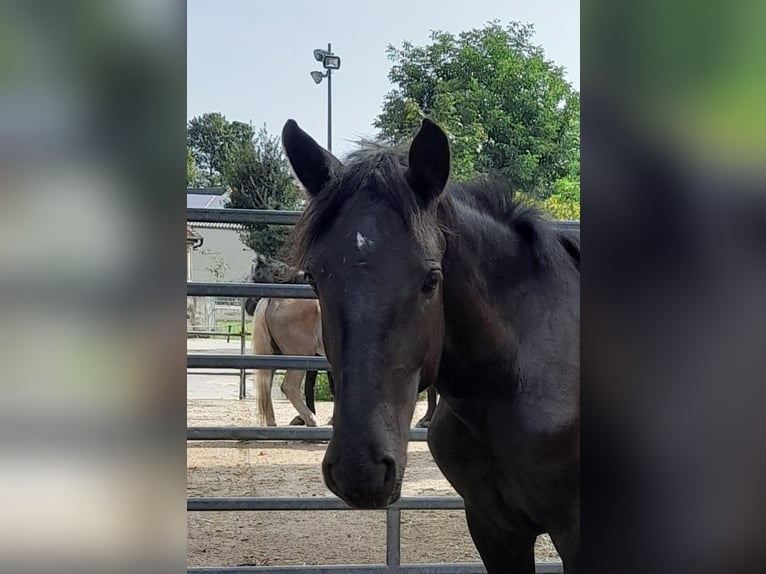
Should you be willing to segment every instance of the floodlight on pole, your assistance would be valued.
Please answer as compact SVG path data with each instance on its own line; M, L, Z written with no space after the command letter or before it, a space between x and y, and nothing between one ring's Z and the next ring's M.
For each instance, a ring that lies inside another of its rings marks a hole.
M332 70L338 70L341 64L341 60L339 56L333 54L331 44L328 42L327 50L317 49L313 50L313 55L316 61L322 62L323 67L326 71L323 73L320 71L312 71L310 75L316 84L320 84L323 78L327 78L328 92L328 115L327 138L327 150L332 152L332 105L331 74Z
M323 62L323 67L328 70L331 69L336 70L340 68L341 61L339 56L331 55L324 55Z

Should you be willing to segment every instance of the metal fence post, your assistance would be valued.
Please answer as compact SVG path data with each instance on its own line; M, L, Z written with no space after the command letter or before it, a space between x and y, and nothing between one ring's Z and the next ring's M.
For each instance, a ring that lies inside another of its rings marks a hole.
M401 562L400 545L400 509L389 507L386 511L386 566L400 566Z
M246 339L245 312L245 298L241 298L241 321L240 344L241 355L245 354ZM240 369L239 399L241 400L246 398L246 371L244 367Z

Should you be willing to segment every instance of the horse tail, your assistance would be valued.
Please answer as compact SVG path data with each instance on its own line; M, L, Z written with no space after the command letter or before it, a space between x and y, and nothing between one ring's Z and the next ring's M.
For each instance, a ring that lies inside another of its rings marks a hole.
M257 355L268 355L273 353L273 344L266 317L266 312L270 302L269 298L263 298L258 303L253 314L252 333L252 354ZM257 400L258 419L260 425L268 424L268 414L274 417L271 396L271 390L273 378L273 369L257 369L255 373L255 381Z

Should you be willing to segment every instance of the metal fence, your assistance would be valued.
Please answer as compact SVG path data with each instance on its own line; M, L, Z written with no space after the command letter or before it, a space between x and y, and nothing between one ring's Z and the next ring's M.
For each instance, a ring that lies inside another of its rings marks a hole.
M482 564L474 563L432 564L400 564L400 519L402 510L447 509L464 509L464 503L461 497L404 497L381 513L386 511L386 565L266 566L218 567L188 568L186 572L194 574L299 574L318 572L338 574L358 573L417 574L477 574L486 572ZM339 498L313 498L196 497L187 499L187 511L270 511L353 510ZM333 428L258 427L188 427L187 441L330 441ZM187 355L187 368L233 368L242 370L266 368L277 369L325 370L330 366L325 358L281 355L245 356L242 338L242 355L227 355L193 354ZM309 285L254 284L250 283L208 283L188 282L187 296L299 298L316 298ZM201 222L295 224L301 213L295 211L215 209L187 209L187 222ZM536 572L543 574L563 573L562 563L537 563ZM410 441L426 441L426 429L411 429ZM561 228L579 232L579 222L563 221L556 224ZM244 373L241 378L240 398L244 397Z

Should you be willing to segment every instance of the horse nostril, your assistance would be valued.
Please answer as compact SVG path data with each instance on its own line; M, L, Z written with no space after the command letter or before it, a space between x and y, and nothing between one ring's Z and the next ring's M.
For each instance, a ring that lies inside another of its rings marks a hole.
M383 459L382 463L385 467L384 486L384 491L392 491L394 487L396 479L396 466L393 456L385 455Z

